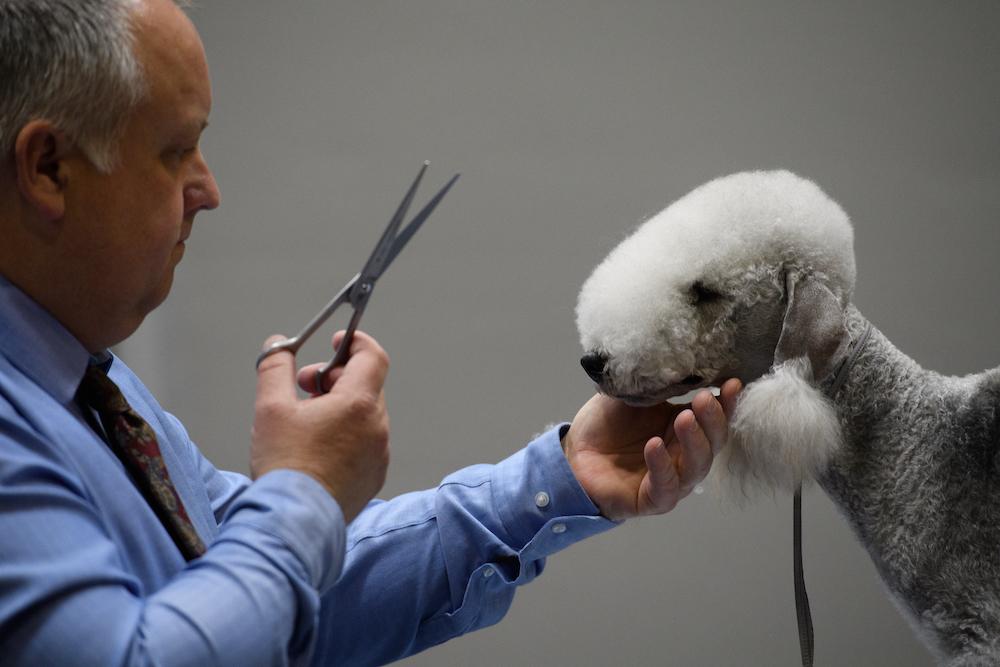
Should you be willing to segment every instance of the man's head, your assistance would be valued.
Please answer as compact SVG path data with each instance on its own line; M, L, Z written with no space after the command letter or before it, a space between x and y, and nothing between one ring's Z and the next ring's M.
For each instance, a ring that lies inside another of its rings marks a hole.
M213 177L202 157L198 143L211 109L211 90L203 48L194 27L173 0L0 0L0 177L0 230L6 241L0 249L0 272L39 302L93 352L131 335L145 316L166 297L196 213L218 206L219 194Z
M44 118L53 122L82 147L95 164L106 170L110 168L114 155L114 144L127 115L145 92L145 80L132 48L131 13L138 3L134 0L0 0L0 154L10 157L19 130L32 119Z

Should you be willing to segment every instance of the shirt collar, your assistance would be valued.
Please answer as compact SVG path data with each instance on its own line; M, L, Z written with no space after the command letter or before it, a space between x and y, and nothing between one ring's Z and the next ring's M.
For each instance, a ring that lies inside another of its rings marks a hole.
M91 356L82 344L57 320L45 309L17 287L0 275L0 354L61 403L72 401ZM106 351L103 355L110 361L110 355Z

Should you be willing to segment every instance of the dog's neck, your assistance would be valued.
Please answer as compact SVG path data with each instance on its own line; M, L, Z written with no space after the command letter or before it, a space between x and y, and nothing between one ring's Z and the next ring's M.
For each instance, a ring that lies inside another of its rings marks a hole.
M846 322L851 341L847 358L854 360L843 369L844 377L837 379L835 372L821 382L819 386L833 403L842 429L843 446L818 482L843 508L866 544L872 543L870 531L878 531L872 523L877 518L870 514L887 479L866 479L868 474L893 468L901 453L893 450L899 445L898 438L889 437L912 410L923 410L920 387L928 386L931 374L899 350L853 306L849 305L846 312Z
M896 432L902 422L916 411L935 410L933 403L941 401L941 376L925 369L897 348L853 306L849 305L846 312L846 322L851 341L846 365L842 369L842 378L835 372L821 382L820 387L835 406L842 428L845 446L834 467L846 465L857 457L888 457L894 460L899 453L892 451L898 439L885 436Z
M940 539L942 528L954 522L949 510L948 482L968 473L950 474L945 468L971 468L953 435L964 428L951 422L961 419L962 406L972 392L977 377L953 378L927 370L899 350L874 327L864 342L860 341L870 323L851 305L846 314L852 345L862 345L840 388L829 396L836 409L843 433L843 446L817 481L842 510L868 551L886 583L912 620L926 611L915 566L909 555L917 553L932 559L937 556L936 549L948 547L949 541ZM932 429L921 423L927 415L937 415ZM829 391L833 379L828 377L822 386Z
M900 351L871 323L863 316L853 304L849 304L844 315L850 341L844 361L828 376L819 383L820 388L836 405L840 414L869 411L873 398L889 399L898 393L900 388L908 388L937 376ZM883 389L891 395L880 395L879 390Z
M861 334L849 342L843 359L828 376L819 383L822 391L828 397L835 396L846 381L851 369L865 349L868 341L874 329L872 324L868 322Z

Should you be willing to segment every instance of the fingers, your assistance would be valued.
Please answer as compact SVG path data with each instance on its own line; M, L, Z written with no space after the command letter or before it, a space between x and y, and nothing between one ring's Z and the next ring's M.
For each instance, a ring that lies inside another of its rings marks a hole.
M321 368L325 367L326 363L319 363L311 364L300 369L297 375L297 382L299 387L304 391L314 395L318 395L316 380L316 375ZM333 368L328 372L324 381L324 387L332 387L337 381L343 373L343 366L339 366Z
M329 363L324 363L317 363L306 366L299 370L297 377L297 381L301 389L315 396L326 392L317 392L316 374ZM323 387L329 391L343 373L344 366L340 365L330 369L327 373L324 379ZM332 339L332 348L335 354L341 345L346 334L346 330L339 330L334 335ZM353 337L352 339L352 350L353 348Z
M389 360L387 353L373 338L360 331L356 331L351 342L350 355L335 386L345 391L367 391L377 396L381 390L388 372Z
M338 392L365 392L375 397L380 393L388 371L389 361L387 353L372 337L360 331L355 331L351 341L350 353L345 364L331 369L327 373L323 386L333 392L336 387ZM297 383L301 389L315 396L321 395L317 392L316 375L327 363L315 363L304 367L297 372ZM333 347L335 351L342 343L345 332L339 331L333 336Z
M742 385L739 380L732 379L723 384L718 400L707 390L696 395L689 408L681 411L670 424L662 438L652 438L646 445L644 452L649 475L641 484L641 490L651 513L661 513L669 510L703 480L710 470L714 456L725 444L728 438L728 423L733 414ZM671 443L664 448L664 442Z
M673 459L668 452L663 439L658 437L653 437L646 444L644 450L644 457L648 472L640 484L639 494L639 514L657 514L671 511L676 505L680 498L680 480Z
M669 511L704 479L710 470L714 456L727 442L729 431L729 420L733 417L742 383L733 378L722 385L718 399L706 390L696 395L688 409L682 409L672 421L661 438L652 438L647 442L644 452L648 473L640 484L640 513L660 513ZM670 443L664 448L664 442Z
M352 338L350 355L345 365L329 369L323 387L341 386L341 391L364 391L376 396L380 394L388 372L389 361L387 353L372 337L357 330ZM295 396L294 388L296 384L304 391L316 397L316 374L325 366L327 362L310 364L296 371L294 356L288 351L274 352L262 360L258 368L258 376L262 378L267 391L272 392L278 391L287 396ZM342 343L345 333L342 329L333 336L334 351ZM286 339L282 336L272 336L265 342L263 349L267 349L276 342Z
M674 431L676 439L668 448L672 454L678 470L681 492L685 495L697 484L704 479L710 469L713 457L713 451L711 443L691 410L683 410L674 421Z
M257 368L257 399L283 400L295 397L295 386L294 382L295 370L294 354L286 350L281 350L273 353L261 360ZM266 350L275 343L287 339L280 335L275 335L268 338L261 349Z
M734 415L739 393L744 387L739 379L733 378L726 381L721 387L719 399L727 418L731 420Z
M691 406L698 423L711 445L712 454L716 454L726 443L728 436L728 419L723 407L709 391L701 391L692 401Z

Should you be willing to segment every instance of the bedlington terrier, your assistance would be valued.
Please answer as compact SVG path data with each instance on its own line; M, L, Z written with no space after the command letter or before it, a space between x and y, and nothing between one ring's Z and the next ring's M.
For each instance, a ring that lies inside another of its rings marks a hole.
M899 608L942 665L1000 665L1000 422L1000 368L965 377L946 377L924 369L893 346L850 302L856 275L851 224L840 206L813 183L786 171L757 171L723 177L698 187L640 226L608 255L582 286L577 306L577 324L585 354L581 363L603 392L635 405L651 404L735 377L746 383L733 417L730 441L720 453L714 470L743 489L793 489L802 481L816 480L839 507L866 548Z

